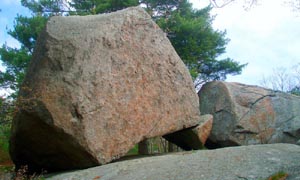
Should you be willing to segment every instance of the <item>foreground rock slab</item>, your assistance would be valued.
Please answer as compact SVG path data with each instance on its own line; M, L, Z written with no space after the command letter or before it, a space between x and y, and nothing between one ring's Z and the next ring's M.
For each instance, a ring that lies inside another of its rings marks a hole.
M199 92L200 104L201 113L208 113L214 115L213 128L206 145L212 148L231 146L257 144L280 143L289 143L296 144L300 138L300 97L285 93L277 92L257 86L243 85L245 84L215 81L205 84Z
M136 7L105 15L89 16L52 17L47 24L38 41L28 73L20 92L18 111L13 121L12 134L10 148L11 157L17 166L28 165L31 171L42 169L50 171L81 168L85 168L107 163L124 155L137 143L144 139L159 136L197 125L200 119L199 102L189 72L177 54L163 31L152 21L150 16L141 8Z
M288 174L288 180L293 180L300 179L300 167L299 163L300 159L300 150L299 146L290 144L273 144L271 145L256 145L226 148L215 150L207 150L178 153L170 155L152 157L126 161L113 163L111 164L79 171L61 174L46 178L50 180L80 180L84 179L119 180L139 180L143 179L152 180L203 180L239 180L244 179L251 180L266 179L270 176L280 171L282 171Z

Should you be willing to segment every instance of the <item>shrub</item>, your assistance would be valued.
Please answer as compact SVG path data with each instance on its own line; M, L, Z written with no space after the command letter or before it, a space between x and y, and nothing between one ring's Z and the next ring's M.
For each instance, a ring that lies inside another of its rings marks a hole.
M282 171L281 171L277 173L276 173L267 179L270 180L286 180L286 179L288 176L288 174Z

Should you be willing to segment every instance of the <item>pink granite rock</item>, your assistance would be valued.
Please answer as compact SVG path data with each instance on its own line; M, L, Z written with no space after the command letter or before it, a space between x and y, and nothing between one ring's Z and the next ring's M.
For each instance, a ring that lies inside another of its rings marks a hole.
M275 91L256 86L247 85L238 83L232 83L216 81L205 84L202 88L199 93L201 113L208 113L213 115L213 128L206 146L214 148L229 146L258 144L281 143L289 143L296 144L300 137L300 97L285 93Z
M84 168L107 163L124 155L137 143L146 138L159 136L197 125L200 119L199 102L193 86L192 80L187 69L177 54L163 31L152 21L150 16L141 8L135 7L109 14L90 16L51 17L45 29L40 36L26 77L20 92L18 111L13 121L10 149L11 156L17 167L28 165L32 170L45 169L49 171L79 168Z

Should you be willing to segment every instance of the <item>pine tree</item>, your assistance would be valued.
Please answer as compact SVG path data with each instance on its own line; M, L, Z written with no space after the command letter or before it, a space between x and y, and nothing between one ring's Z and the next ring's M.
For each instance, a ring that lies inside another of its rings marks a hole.
M72 0L74 1L70 2L70 6L77 10L73 13L72 14L84 15L93 14L108 13L123 9L132 6L137 6L139 5L139 1L137 0Z
M44 27L47 19L43 16L35 16L31 17L17 16L15 19L14 29L9 31L7 33L17 40L18 40L21 45L21 48L14 48L10 47L5 44L0 48L0 52L1 60L6 69L0 72L0 87L3 89L10 89L14 91L11 97L16 97L17 93L22 82L27 68L31 58L35 43L39 34Z
M162 16L157 20L157 22L161 28L165 30L168 34L169 39L179 55L189 69L195 83L196 87L206 82L214 80L225 80L227 75L234 75L239 74L246 65L245 64L241 65L237 62L229 58L221 59L217 59L226 52L226 46L230 40L226 38L226 31L222 31L214 30L212 26L213 18L209 13L212 7L207 7L200 10L193 9L191 4L186 0L182 0L175 9L170 14Z
M1 60L6 68L5 72L0 72L0 87L4 89L11 89L16 92L12 95L15 97L22 81L31 57L38 35L45 25L48 18L53 15L69 15L76 14L81 15L105 13L111 12L131 6L142 5L159 25L167 34L176 51L189 69L197 87L205 82L213 80L225 80L227 75L232 75L239 74L245 66L229 58L219 59L220 56L225 53L226 47L229 40L225 37L227 32L223 31L214 30L212 26L213 18L209 13L212 7L208 7L201 10L195 10L187 0L164 0L166 1L157 0L74 0L70 2L63 0L39 0L35 1L29 0L21 0L22 5L30 9L33 13L32 17L16 16L14 29L9 31L9 34L20 42L21 48L12 48L4 44L0 49Z

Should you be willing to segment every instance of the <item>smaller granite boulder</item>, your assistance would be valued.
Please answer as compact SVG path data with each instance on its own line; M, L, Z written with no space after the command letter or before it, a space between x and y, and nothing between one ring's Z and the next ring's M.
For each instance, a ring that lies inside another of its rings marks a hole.
M232 83L217 81L206 83L198 93L200 100L200 109L202 114L212 114L214 118L212 131L207 142L207 146L212 148L229 146L274 143L289 143L296 144L300 137L300 97L285 93L273 91L262 87L246 85L238 83Z
M202 123L197 126L193 130L194 134L196 134L198 138L199 138L201 143L204 145L206 142L211 132L213 124L213 116L209 114L205 115L201 115Z
M206 141L210 134L212 128L213 120L213 116L209 114L205 115L200 116L201 120L197 126L185 129L163 136L165 139L185 150L198 150L203 148Z

